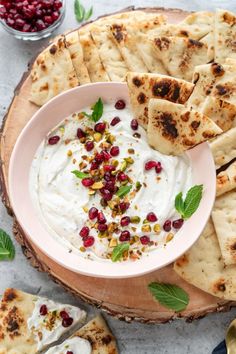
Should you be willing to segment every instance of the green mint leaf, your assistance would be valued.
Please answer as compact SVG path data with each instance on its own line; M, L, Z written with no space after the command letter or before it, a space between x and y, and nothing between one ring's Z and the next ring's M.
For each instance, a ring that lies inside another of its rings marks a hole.
M83 21L84 20L85 12L84 6L81 4L79 0L75 0L74 3L74 11L76 18L79 23Z
M87 14L86 12L84 18L86 21L92 16L93 12L93 7L91 7L87 12Z
M4 230L0 229L0 260L13 260L15 256L15 248L12 241L10 237Z
M163 306L173 310L177 312L185 310L189 302L189 297L187 293L181 288L175 285L153 282L148 285L148 287L150 291L157 301Z
M183 195L181 191L175 198L175 208L180 215L183 216L184 214L184 206Z
M132 185L124 185L126 186L121 186L117 192L116 193L117 196L119 197L123 197L127 194L129 193L132 188Z
M70 172L73 173L76 177L81 179L88 178L91 176L87 173L86 173L76 170Z
M128 250L129 250L130 245L127 243L123 243L118 245L113 249L113 250L111 258L113 262L115 262L121 259L123 255L124 252Z
M200 202L202 198L203 189L203 185L195 185L188 191L184 202L184 215L183 215L185 219L190 218L195 212L199 206Z
M97 102L96 102L92 108L92 119L95 123L96 122L102 117L103 113L103 103L100 97Z

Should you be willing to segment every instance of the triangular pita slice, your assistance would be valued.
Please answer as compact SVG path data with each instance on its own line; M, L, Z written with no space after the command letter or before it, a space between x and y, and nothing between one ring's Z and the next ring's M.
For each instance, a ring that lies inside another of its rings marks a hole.
M236 156L236 126L228 131L219 136L211 142L210 141L210 146L213 156L215 162L216 168L217 169L233 160Z
M73 352L73 349L80 349L79 353L84 354L118 354L118 350L115 339L113 335L102 317L98 316L89 322L84 326L70 338L60 345L52 348L45 353L48 354L65 354L65 349Z
M65 36L66 46L68 49L70 53L71 59L77 75L80 85L82 85L91 82L90 79L87 68L84 62L83 51L79 38L79 34L78 31L73 31Z
M201 42L207 45L208 49L207 54L207 61L208 63L214 60L214 33L212 29L206 36L204 36L201 40L200 38L200 42Z
M60 304L48 299L34 295L28 294L16 289L7 289L4 294L1 302L0 313L0 330L1 334L0 339L0 354L11 353L32 354L45 349L60 338L69 331L76 328L79 324L85 320L86 313L80 309L73 306ZM67 326L62 325L61 311L65 311L71 319ZM44 312L42 312L42 306L44 306Z
M223 66L217 63L211 63L213 64L208 64L196 66L193 75L193 80L192 80L195 85L193 92L188 101L186 105L190 108L193 108L197 110L202 109L206 97L210 95L212 91L214 86L224 77L230 78L229 77L228 71L231 66L227 65ZM221 98L222 100L225 98Z
M226 10L217 9L215 15L215 32L214 30L215 36L215 61L222 63L224 63L227 57L236 58L236 18L235 14Z
M182 104L186 102L192 92L194 85L186 81L159 74L137 73L129 72L126 77L132 109L134 115L141 125L146 129L148 122L148 103L151 98L160 98L165 99L172 102L180 103Z
M216 195L219 196L236 188L236 161L235 161L227 167L227 169L221 172L217 175L216 186Z
M225 268L215 230L211 219L210 219L201 236L191 249L175 262L174 269L180 277L189 283L201 289L206 292L225 300L236 300L236 276L235 278L236 267L232 266Z
M216 199L213 209L212 213L212 217L215 229L218 239L221 250L222 255L225 265L231 265L236 264L236 191L232 191L223 195Z
M229 103L218 98L212 97L213 96L208 96L203 104L201 112L213 120L223 131L227 131L228 130L236 125L236 105Z
M193 110L189 110L183 105L172 103L165 100L156 99L152 99L149 101L148 114L148 121L147 136L149 144L161 153L168 155L179 155L198 144L207 140L221 133L222 131L213 121L203 114Z
M224 65L225 73L217 82L214 86L211 93L212 96L217 97L223 100L233 104L236 104L236 66L234 65Z
M83 50L84 57L84 61L88 71L90 78L91 82L105 82L110 81L110 80L104 68L100 58L98 50L93 41L89 32L85 31L80 34L80 40Z
M128 70L127 66L122 57L119 50L111 39L109 29L107 26L99 26L93 25L91 28L91 34L97 48L103 65L111 81L123 81Z
M208 62L208 49L207 45L199 41L181 37L157 37L152 41L158 59L161 60L168 73L172 76L190 81L192 80L193 71L195 66Z
M78 86L79 82L74 68L72 62L69 51L65 45L65 41L62 35L57 41L58 42L52 44L39 55L35 61L32 68L31 75L32 80L30 101L40 106L42 105L58 94L68 89Z

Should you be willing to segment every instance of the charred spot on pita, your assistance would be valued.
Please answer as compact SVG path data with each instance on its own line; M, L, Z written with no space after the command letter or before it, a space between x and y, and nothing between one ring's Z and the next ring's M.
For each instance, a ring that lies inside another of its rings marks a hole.
M217 63L212 63L211 66L211 68L213 75L218 76L223 76L225 72L225 71L222 65L221 65Z
M166 50L168 49L170 44L170 40L169 39L165 37L160 37L162 38L155 38L154 41L155 45L159 48L160 52L162 50Z
M55 54L57 51L57 47L55 44L52 46L51 47L49 50L50 54L55 55Z
M1 301L6 302L10 302L17 298L17 293L16 295L15 289L7 289L4 294L3 300Z
M192 39L188 39L188 47L192 48L190 47L198 48L202 48L204 44L201 42L197 40Z
M206 131L202 133L202 136L206 139L210 139L214 137L216 135L212 132L210 131Z
M169 138L174 139L178 137L178 132L176 127L176 123L171 114L166 112L163 112L160 116L161 126L162 124L164 136L171 137Z
M183 114L181 114L181 120L184 122L188 122L188 121L190 117L190 112L188 111Z
M198 81L200 77L200 74L196 72L195 74L194 72L193 83L194 84L196 84Z
M140 104L144 104L146 101L146 95L142 92L138 95L137 100Z
M152 88L153 95L159 97L163 97L167 96L170 91L171 87L171 82L169 80L165 79L162 80L154 84Z
M227 88L222 85L216 85L216 89L218 94L221 96L225 95L227 92Z
M200 121L192 121L191 123L191 127L195 130L197 130L200 125Z
M174 88L171 99L175 102L179 99L180 95L180 87L177 83L174 87Z
M102 338L101 340L104 345L108 345L112 340L111 334L110 336L109 334L103 337Z
M185 37L189 37L189 33L185 30L181 30L180 33L181 36Z
M230 14L227 12L226 11L223 15L223 18L224 22L228 23L230 25L234 25L235 23L235 17Z
M120 43L124 38L124 36L123 27L120 25L114 24L116 25L112 25L111 28L112 31L114 36L117 41L118 42Z
M236 251L236 242L234 243L230 246L230 248L232 251Z
M136 87L140 87L143 83L142 80L137 77L134 77L132 81L133 81L133 83Z

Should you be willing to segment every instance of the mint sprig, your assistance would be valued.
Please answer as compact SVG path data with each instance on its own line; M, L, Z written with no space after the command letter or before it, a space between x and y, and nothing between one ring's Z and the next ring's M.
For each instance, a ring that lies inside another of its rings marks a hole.
M87 173L86 173L76 170L70 172L76 176L76 177L81 179L88 178L91 176Z
M185 200L183 200L183 195L181 191L176 197L175 200L175 208L182 217L182 218L187 219L191 217L195 212L198 208L201 200L202 199L203 189L203 185L196 185L189 189L187 193Z
M121 244L120 244L115 247L114 247L111 258L112 261L115 262L119 261L122 257L125 251L128 251L130 246L128 243L123 243Z
M173 310L177 312L185 310L189 302L189 296L183 289L176 285L161 283L153 282L148 285L149 290L157 301L163 306Z
M119 197L123 197L129 193L132 188L132 185L124 185L126 186L121 186L116 193L117 196Z
M93 12L93 7L91 7L87 12L84 7L80 2L79 0L75 0L74 3L74 10L75 16L78 22L80 23L84 21L85 19L86 21L92 16Z
M0 229L0 260L13 260L15 256L15 248L13 243L10 237L4 230Z

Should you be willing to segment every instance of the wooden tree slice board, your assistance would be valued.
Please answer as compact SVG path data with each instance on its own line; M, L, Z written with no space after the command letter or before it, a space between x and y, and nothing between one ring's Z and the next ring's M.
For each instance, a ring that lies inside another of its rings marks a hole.
M47 272L54 280L62 285L69 291L77 295L87 302L96 306L116 317L128 321L135 320L143 322L154 323L164 323L176 318L182 317L190 321L196 318L202 317L208 313L213 312L225 311L236 305L236 303L227 301L223 301L198 289L182 280L174 271L172 265L144 276L131 279L102 279L89 277L72 272L62 267L49 258L36 247L29 238L22 230L16 219L14 219L14 223L13 232L18 242L22 245L22 249L24 253L34 267L41 271ZM8 193L8 170L11 153L17 138L23 128L38 108L29 102L29 95L31 86L31 82L28 71L23 77L16 89L14 98L7 114L3 122L0 139L0 159L1 163L0 174L1 189L3 201L9 213L15 215L10 205ZM161 306L152 297L147 288L148 284L153 281L166 282L177 284L186 290L190 297L190 302L187 309L183 312L178 314ZM156 9L145 9L145 11L157 11L167 15L170 23L178 22L186 17L188 13L180 10ZM131 11L135 8L129 8L122 11Z

